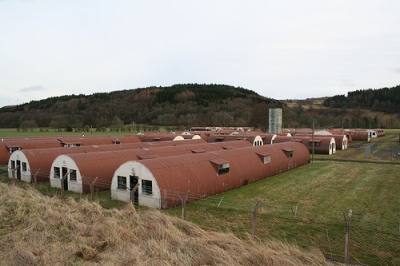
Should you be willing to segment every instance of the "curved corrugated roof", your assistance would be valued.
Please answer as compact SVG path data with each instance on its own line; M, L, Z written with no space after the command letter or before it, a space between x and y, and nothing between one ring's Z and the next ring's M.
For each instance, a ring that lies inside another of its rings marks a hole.
M19 140L5 141L1 143L0 150L0 164L8 164L8 161L11 153L10 152L10 148L13 152L14 150L23 149L36 149L51 148L60 147L60 145L55 139L49 140L51 139L44 139L42 140Z
M136 136L143 142L166 141L172 141L176 138L178 137L182 138L184 137L179 134L176 134L160 132L161 133L144 133Z
M272 144L274 139L278 136L275 134L267 134L265 133L260 135L263 140L264 144L265 145Z
M314 136L314 142L315 144L314 149L314 153L317 154L332 154L332 149L331 144L334 143L336 148L336 143L334 137L333 139L333 136L326 137L328 136ZM312 151L312 143L313 141L311 136L298 136L296 135L293 139L293 141L297 141L302 143L308 148L311 153Z
M136 136L115 137L105 136L106 137L98 136L89 136L85 137L79 136L52 136L48 137L46 136L44 137L14 138L3 138L0 144L0 164L7 164L10 156L10 149L14 150L21 149L23 150L28 149L40 149L62 147L65 145L103 145L116 143L118 141L122 143L137 143L141 140Z
M204 197L217 194L264 178L308 163L310 159L309 151L303 144L294 142L286 142L284 143L260 146L254 146L229 150L214 151L201 154L193 154L189 156L172 156L141 161L139 163L148 169L152 174L156 180L160 191L168 191L183 195L188 191L196 198ZM180 204L180 198L170 196L163 201L162 207L172 207ZM218 174L218 165L229 164L229 172L224 174ZM270 162L265 164L263 156L270 156ZM288 148L293 151L292 158L288 158Z
M289 142L292 141L293 137L292 136L276 135L276 136L272 141L273 144L281 143L285 142Z
M361 130L357 130L355 131L351 131L350 134L353 141L369 141L370 139L369 133L367 131Z
M67 156L75 162L83 178L85 179L83 183L83 193L89 192L88 184L97 177L100 184L108 184L108 187L104 186L105 189L109 189L114 172L121 164L129 160L142 160L157 157L172 156L180 154L187 154L198 153L198 150L211 151L224 149L229 150L233 148L252 146L248 141L231 141L228 146L224 143L199 143L183 145L148 148L128 150L108 151L92 153L82 153L66 155L61 155L54 160L61 161L63 156Z

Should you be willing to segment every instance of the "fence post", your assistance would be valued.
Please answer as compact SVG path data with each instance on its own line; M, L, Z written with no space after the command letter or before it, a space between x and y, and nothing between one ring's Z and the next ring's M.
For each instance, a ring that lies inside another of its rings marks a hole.
M137 190L139 186L139 183L137 183L133 188L131 192L131 200L133 207L135 203L134 201L134 197L135 193Z
M183 198L178 194L178 195L182 202L182 219L185 220L186 210L186 202L188 197L190 193L190 191L189 189Z
M98 179L98 177L96 177L93 181L93 182L89 184L90 186L90 201L93 201L94 195L94 186Z
M68 172L64 174L61 178L61 191L60 198L63 199L64 199L64 189L65 191L64 185L64 181L67 176L69 173L69 171L66 171Z
M253 224L252 233L254 239L256 237L257 223L257 212L261 201L259 200L258 200L253 210L253 219L252 217Z
M292 209L291 209L295 219L297 214L298 208L297 204L294 209L292 206Z
M15 174L17 169L15 168L13 169L12 170L12 184L14 187L16 183L16 179Z
M350 209L347 215L348 216L344 215L344 218L346 223L345 228L346 232L345 237L345 263L346 265L349 264L349 259L350 255L349 250L350 230L350 224L352 216L352 210Z
M34 181L33 179L34 183L34 188L37 189L37 176L41 169L40 168L35 172L34 177Z

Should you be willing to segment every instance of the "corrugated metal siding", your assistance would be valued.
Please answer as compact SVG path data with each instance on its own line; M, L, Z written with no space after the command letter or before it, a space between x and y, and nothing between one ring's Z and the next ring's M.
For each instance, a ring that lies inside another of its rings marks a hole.
M212 143L214 144L204 143L202 144L197 143L193 144L173 146L169 146L153 148L139 149L116 151L111 151L99 152L87 154L88 153L71 154L67 156L78 166L83 179L83 193L89 193L89 183L92 182L97 176L99 185L102 189L110 189L111 182L115 171L121 164L129 160L139 160L142 158L146 158L170 156L181 154L192 154L194 149L202 149L206 151L223 150L225 147L226 143ZM246 141L238 141L236 142L230 142L230 148L235 147L248 147L252 145Z
M314 153L317 154L332 154L331 145L331 143L335 143L335 139L332 136L328 137L318 136L314 136L314 142L319 144L318 145L320 146L314 146ZM296 135L293 139L294 141L298 141L300 142L307 147L310 153L312 152L312 137L310 136L298 136Z
M303 144L294 142L287 142L278 144L240 148L229 150L209 152L201 154L195 154L188 156L174 156L140 161L141 164L148 168L156 179L162 195L162 191L170 191L170 196L162 202L162 207L172 207L180 204L180 197L173 197L171 193L184 195L188 190L194 195L194 199L209 196L253 182L264 178L308 163L310 158L308 150ZM221 160L229 162L229 173L219 175L214 165L209 161L216 161ZM263 163L259 153L264 154L268 153L271 154L271 162L266 164ZM293 149L293 158L289 158L283 149Z

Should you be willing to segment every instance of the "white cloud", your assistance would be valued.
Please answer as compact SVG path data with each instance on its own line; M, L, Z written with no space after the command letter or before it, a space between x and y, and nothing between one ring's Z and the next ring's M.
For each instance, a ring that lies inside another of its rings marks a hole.
M2 37L0 44L0 98L19 103L57 95L84 94L157 85L166 86L178 83L221 83L251 89L264 96L278 99L319 97L347 93L349 88L356 89L391 87L400 84L399 77L392 71L400 60L400 18L397 12L400 8L400 2L393 0L372 1L368 0L352 0L322 1L316 0L294 1L266 1L258 0L247 2L232 0L190 2L182 0L163 1L155 0L137 2L125 0L107 1L86 0L54 1L45 0L25 1L0 1L0 30ZM36 86L26 87L28 84L42 84Z
M23 88L18 90L18 92L31 92L42 91L46 91L45 88L39 85L35 85L37 86L32 86Z

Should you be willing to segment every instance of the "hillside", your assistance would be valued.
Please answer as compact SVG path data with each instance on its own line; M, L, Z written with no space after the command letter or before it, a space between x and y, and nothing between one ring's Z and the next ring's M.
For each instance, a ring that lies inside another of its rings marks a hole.
M24 130L31 128L52 128L56 130L76 131L87 131L92 127L102 131L106 128L116 131L139 130L138 125L161 126L171 126L181 130L188 129L193 126L225 126L236 127L249 126L268 130L269 108L283 107L283 127L312 127L313 120L317 128L337 127L356 128L400 128L400 86L375 90L349 92L348 96L340 95L332 97L301 100L290 100L280 101L261 96L251 90L226 85L208 84L179 84L167 87L154 87L117 91L106 93L97 93L90 95L73 95L48 98L19 105L0 108L0 128L18 128Z
M201 230L198 226L175 217L171 217L154 210L136 212L129 204L125 210L106 210L97 204L86 201L77 202L70 198L64 201L44 196L29 186L25 189L0 183L0 249L1 265L63 265L67 264L82 265L218 265L330 265L319 251L303 251L296 247L279 242L271 241L264 244L250 240L243 241L230 234L219 233Z
M373 111L389 113L400 113L400 85L390 88L359 90L349 92L347 96L343 95L338 95L324 99L323 106L327 107L340 108L348 108L357 109L355 108L367 109Z
M118 91L107 93L96 93L92 95L77 95L54 97L38 101L32 101L28 103L12 107L4 107L0 109L0 127L4 128L15 127L42 127L65 128L69 127L76 128L82 128L86 125L96 127L120 127L124 125L134 123L141 124L171 126L182 126L188 128L194 125L199 126L222 125L231 126L241 126L249 124L254 106L258 104L280 106L279 102L259 95L252 91L246 89L223 85L182 84L168 87L155 87Z

